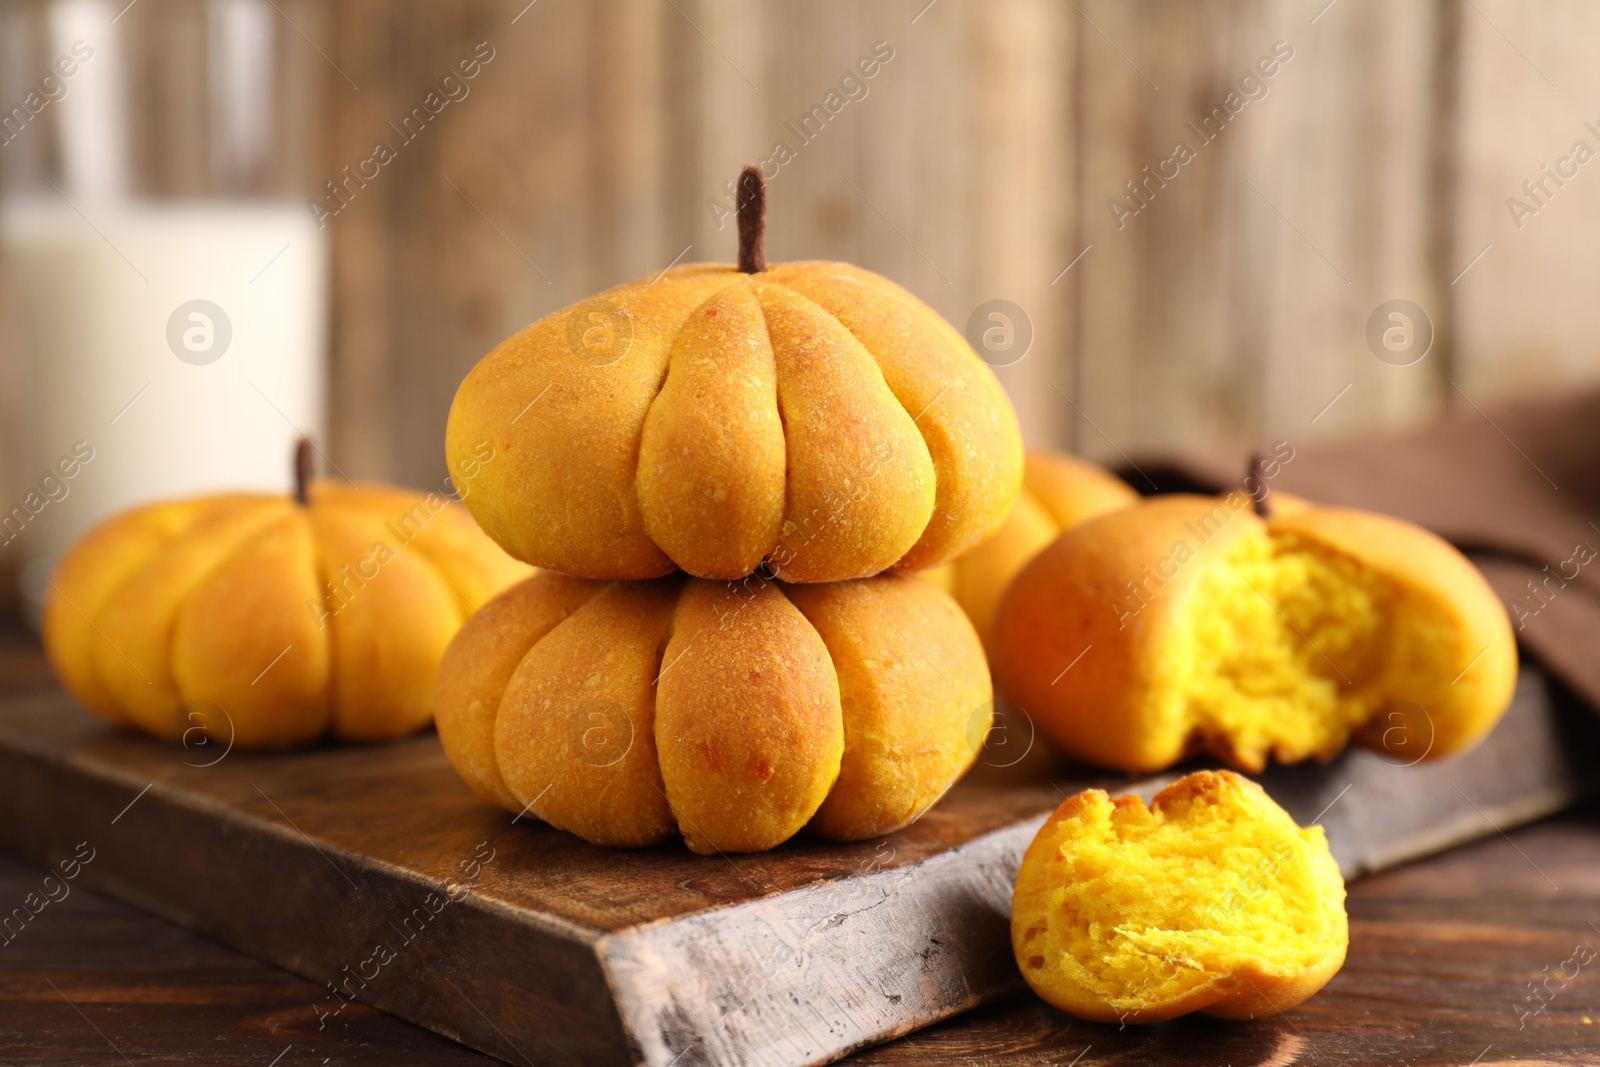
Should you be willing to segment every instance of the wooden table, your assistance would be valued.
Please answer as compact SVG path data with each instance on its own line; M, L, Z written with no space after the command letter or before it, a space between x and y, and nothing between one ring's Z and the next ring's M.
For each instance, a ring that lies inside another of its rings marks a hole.
M1030 997L991 1006L854 1057L851 1064L1069 1064L1087 1048L1077 1067L1114 1063L1328 1065L1600 1064L1600 957L1581 967L1565 988L1552 977L1544 1011L1518 1020L1529 981L1557 971L1580 944L1600 952L1600 831L1600 805L1361 881L1350 893L1352 946L1346 967L1320 995L1289 1015L1250 1025L1195 1019L1127 1030L1075 1022ZM76 890L46 911L0 953L0 1061L9 1064L254 1064L260 1067L329 1064L443 1065L496 1062L430 1033L356 1003L321 1032L312 1006L322 996L318 986L128 908ZM43 871L0 858L0 900L10 905L39 887Z
M1076 1022L1028 996L993 1005L854 1057L852 1064L1168 1064L1481 1065L1600 1064L1600 805L1360 881L1350 892L1352 943L1346 967L1320 995L1287 1016L1248 1025L1198 1019L1126 1030ZM355 1003L322 1031L313 1006L324 994L320 987L128 908L75 888L0 949L0 1064L252 1064L276 1067L323 1064L456 1064L495 1062L409 1024ZM13 626L0 628L0 694L49 685L36 648ZM41 886L44 871L0 857L0 911L7 911ZM1536 1000L1529 982L1545 982Z

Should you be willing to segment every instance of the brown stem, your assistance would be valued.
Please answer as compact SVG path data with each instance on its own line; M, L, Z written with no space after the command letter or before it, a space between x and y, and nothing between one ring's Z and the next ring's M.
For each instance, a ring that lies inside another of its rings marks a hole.
M295 501L302 506L308 504L308 490L312 475L312 443L307 437L300 437L296 444L294 456Z
M1264 519L1270 517L1271 510L1268 505L1269 492L1264 474L1265 459L1261 452L1257 451L1251 454L1249 470L1245 480L1245 488L1251 497L1254 513ZM1250 484L1250 475L1254 476L1255 484L1253 489Z
M738 270L749 275L765 270L764 231L766 207L764 183L760 167L748 164L743 170L738 181L737 208L737 222L739 241Z

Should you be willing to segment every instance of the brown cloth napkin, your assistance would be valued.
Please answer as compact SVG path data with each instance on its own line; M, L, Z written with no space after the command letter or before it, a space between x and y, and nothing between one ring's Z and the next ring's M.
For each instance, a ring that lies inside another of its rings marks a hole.
M1414 431L1299 447L1269 485L1323 503L1357 507L1395 515L1431 529L1469 553L1506 604L1522 648L1600 712L1600 391L1481 409L1470 403L1441 422ZM1223 449L1140 466L1147 473L1158 467L1209 489L1238 484L1249 464L1247 451Z

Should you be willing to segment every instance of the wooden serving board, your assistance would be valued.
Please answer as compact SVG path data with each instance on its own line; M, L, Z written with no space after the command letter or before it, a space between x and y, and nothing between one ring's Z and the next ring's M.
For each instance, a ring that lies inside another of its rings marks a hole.
M393 745L262 755L163 745L102 727L57 692L0 703L0 845L56 870L77 852L76 880L328 985L327 996L304 1011L336 1029L342 1004L357 998L506 1060L524 1064L793 1065L824 1063L1019 988L1008 940L1009 893L1019 857L1049 809L1091 780L1028 757L1010 768L1005 746L985 751L982 766L914 826L883 839L845 846L798 842L766 854L698 857L677 846L635 851L607 850L479 803L456 778L431 734ZM1367 751L1349 751L1330 765L1276 769L1262 780L1300 822L1320 816L1342 868L1351 876L1547 815L1600 787L1600 721L1526 668L1512 710L1487 742L1456 760L1405 766ZM1171 778L1100 783L1149 795ZM1026 749L1026 720L1012 718L1009 752Z

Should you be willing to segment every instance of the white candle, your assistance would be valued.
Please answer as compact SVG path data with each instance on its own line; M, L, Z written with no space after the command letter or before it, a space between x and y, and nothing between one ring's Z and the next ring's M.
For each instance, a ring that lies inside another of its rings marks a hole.
M7 205L0 237L28 372L24 381L25 495L0 503L0 553L21 555L24 602L35 613L53 564L76 537L108 514L149 500L234 488L290 492L292 444L300 433L323 438L326 252L323 236L301 204L81 199L54 196Z

